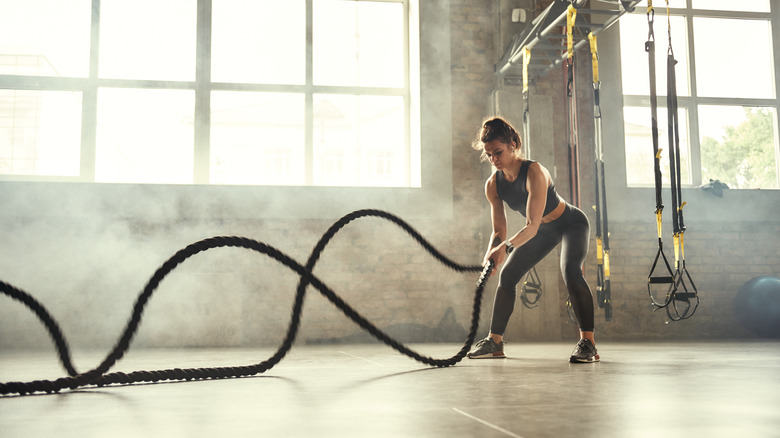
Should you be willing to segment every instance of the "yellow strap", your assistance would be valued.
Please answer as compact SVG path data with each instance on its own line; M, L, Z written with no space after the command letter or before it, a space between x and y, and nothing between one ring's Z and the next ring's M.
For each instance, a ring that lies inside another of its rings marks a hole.
M688 204L686 203L688 202L683 201L683 202L678 208L678 212L682 211L683 207Z
M680 265L679 263L680 261L680 235L681 234L678 233L674 234L674 242L675 264L675 269L679 269Z
M573 55L573 29L576 18L577 11L571 4L567 10L567 47L568 59L572 59Z
M524 94L528 92L529 84L528 68L530 63L531 57L531 50L526 47L523 53L523 90L522 90Z
M598 60L597 37L591 31L588 36L589 39L592 56L593 83L598 85L600 81L599 76Z
M681 232L680 235L680 244L681 258L684 262L685 255L684 257L684 232Z
M648 0L647 11L648 14L650 14L653 10L652 0Z
M605 251L604 254L604 263L603 267L604 271L604 275L605 279L610 279L609 251Z
M659 148L657 154L656 152L655 158L659 159L661 158L661 154L663 149L661 148Z
M603 262L603 248L602 241L601 237L596 239L597 247L597 260L598 264L602 264Z
M657 225L658 233L658 237L661 238L662 236L662 213L660 210L656 212Z

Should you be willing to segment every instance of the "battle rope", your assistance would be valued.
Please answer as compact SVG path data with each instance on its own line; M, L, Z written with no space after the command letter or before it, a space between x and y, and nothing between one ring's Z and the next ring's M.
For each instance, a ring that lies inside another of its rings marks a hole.
M39 392L53 393L66 388L75 389L89 385L103 386L113 384L123 384L169 380L192 380L233 378L253 375L267 371L279 362L291 348L298 331L306 288L309 284L321 293L359 326L392 348L424 364L439 367L446 367L454 365L463 359L474 341L478 327L482 295L487 281L494 266L492 262L483 268L475 265L460 265L443 255L408 224L396 216L380 210L366 209L347 214L329 228L312 251L305 267L274 247L261 242L243 237L231 236L217 236L193 243L177 252L157 269L137 298L131 316L123 333L114 348L96 368L80 374L73 368L67 343L57 323L47 310L29 294L0 280L0 289L6 295L21 302L31 309L45 325L55 344L61 362L70 376L51 381L46 380L0 383L0 395L16 394L23 395ZM297 273L300 279L292 311L292 316L285 339L274 355L262 362L252 365L229 367L176 369L106 373L126 353L139 326L144 308L162 280L181 263L199 253L219 247L236 247L250 249L269 256ZM354 220L369 216L383 218L396 224L404 230L435 258L448 267L458 272L481 272L475 292L471 325L467 338L462 347L454 356L446 359L436 359L422 355L400 343L372 324L344 301L315 275L312 271L324 248L340 229Z

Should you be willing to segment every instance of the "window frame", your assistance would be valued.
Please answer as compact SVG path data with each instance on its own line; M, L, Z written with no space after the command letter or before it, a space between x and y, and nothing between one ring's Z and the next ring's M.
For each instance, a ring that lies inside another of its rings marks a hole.
M686 8L670 8L669 13L673 16L682 16L686 24L686 48L687 58L676 60L686 64L688 71L688 77L677 76L678 81L684 80L688 83L689 96L678 95L678 107L687 114L689 157L691 182L682 187L696 187L702 185L701 141L700 137L698 109L700 105L766 107L775 108L775 127L780 130L780 74L780 24L778 18L780 11L778 5L770 2L770 12L755 12L694 9L691 0L686 0ZM774 82L775 98L748 98L704 97L698 95L696 75L694 28L694 18L710 18L756 20L769 21L771 28L771 42L773 50ZM666 8L659 4L655 9L655 21L656 51L665 49L667 42L666 33ZM621 117L623 107L650 107L649 95L622 95ZM780 189L780 146L776 140L775 147L777 185ZM625 135L621 135L621 144L623 148L623 166L625 169ZM647 15L647 7L637 7L633 13ZM657 74L665 74L665 66L657 64ZM666 100L659 97L658 104L659 108L666 107ZM632 184L627 187L649 187L653 184ZM658 96L665 96L665 90L658 90ZM622 71L619 76L622 81Z
M366 208L380 208L406 218L450 220L454 215L452 96L449 5L442 2L422 2L418 0L407 0L409 9L410 84L410 104L411 158L420 169L419 180L415 187L358 187L229 185L92 183L88 175L77 178L41 177L0 177L0 199L5 207L0 214L24 217L52 216L81 218L96 217L137 218L147 222L201 219L250 220L304 218L332 220L350 211ZM81 92L86 88L87 80L76 78L35 78L30 82L18 77L0 75L0 88L76 90ZM146 81L144 85L191 89L196 83L169 83ZM105 80L100 83L116 87L126 86L127 81ZM88 131L82 133L83 144L95 144ZM99 0L92 0L92 15L99 14ZM85 106L82 111L91 116L94 125L94 110ZM196 138L210 135L207 130L195 131ZM198 0L199 8L206 7L212 0ZM204 93L200 93L195 105L203 105ZM97 44L97 29L93 29L92 44ZM81 163L84 169L92 168L94 163ZM197 15L199 22L205 19L202 13ZM96 78L96 71L90 71L91 78Z
M95 182L97 143L97 106L98 90L102 88L120 88L166 90L189 90L195 92L194 121L194 160L192 184L208 185L213 184L210 179L210 101L212 91L265 92L299 93L304 95L305 105L304 123L305 129L305 178L302 186L317 187L314 180L313 119L313 96L319 94L333 94L399 96L404 99L404 126L405 154L403 160L407 165L404 187L419 187L421 181L419 160L410 156L420 152L418 124L411 120L420 113L414 107L420 104L415 92L419 93L419 78L411 73L415 64L412 60L417 51L409 36L416 27L411 21L417 16L414 0L365 0L373 2L399 3L403 6L404 64L403 87L329 86L315 84L313 78L313 12L315 0L305 0L306 24L305 84L300 85L211 82L211 70L212 0L196 0L196 30L195 81L112 79L99 77L100 11L101 0L92 0L89 60L89 72L87 77L64 77L0 75L0 88L7 89L30 90L76 91L83 94L79 176L31 175L0 175L0 181L34 181Z

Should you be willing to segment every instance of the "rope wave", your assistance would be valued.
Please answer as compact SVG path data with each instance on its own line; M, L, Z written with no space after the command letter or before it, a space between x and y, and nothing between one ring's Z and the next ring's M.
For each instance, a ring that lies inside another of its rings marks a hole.
M0 289L5 295L22 303L35 313L47 329L55 345L61 363L69 376L58 379L0 383L0 395L26 395L40 392L53 393L65 389L75 389L90 385L100 386L143 382L180 381L245 377L265 372L280 362L291 348L297 335L307 286L311 285L364 330L399 352L427 365L438 367L448 367L456 364L463 359L474 341L478 327L481 303L485 285L494 266L492 262L483 268L477 265L461 265L446 257L405 221L389 212L372 209L363 209L347 214L330 226L313 249L305 266L299 263L277 248L249 238L234 236L217 236L193 243L179 250L159 267L149 280L135 302L131 316L120 338L104 360L94 369L81 373L74 368L68 344L57 322L42 304L31 295L1 280ZM143 370L127 373L119 372L107 373L126 353L139 326L145 307L162 280L179 265L194 255L219 247L235 247L253 250L274 259L300 276L292 310L291 319L283 342L271 357L256 364L242 366L199 368L179 368L149 371ZM437 359L422 355L399 342L374 325L342 299L312 272L326 246L339 231L352 221L364 217L377 217L390 221L403 229L429 253L440 262L456 272L481 272L474 295L472 317L469 333L461 349L454 356L444 359Z

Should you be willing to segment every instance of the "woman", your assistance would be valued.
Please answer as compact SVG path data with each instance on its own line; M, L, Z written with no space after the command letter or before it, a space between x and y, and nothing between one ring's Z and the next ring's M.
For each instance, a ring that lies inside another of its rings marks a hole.
M580 339L570 357L571 363L587 363L600 361L594 339L594 308L592 295L581 268L587 254L589 241L589 221L581 210L564 201L557 193L548 170L539 163L522 157L520 139L516 130L504 119L496 117L485 122L472 146L481 151L483 161L489 161L496 170L488 179L485 186L485 194L490 205L493 230L483 264L493 261L497 267L506 261L499 274L489 337L477 342L474 349L468 354L468 358L504 358L503 335L515 304L516 286L529 270L561 242L561 268L573 310L579 325ZM526 217L526 224L520 231L509 237L507 233L507 222L504 203Z

